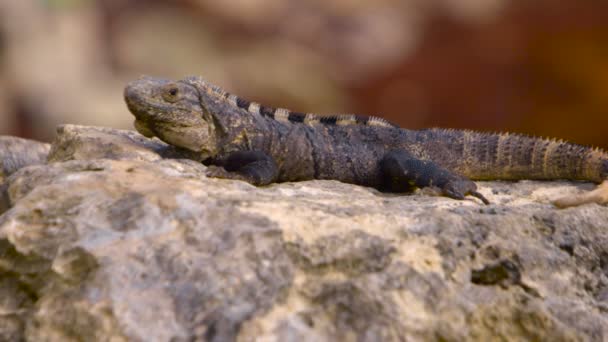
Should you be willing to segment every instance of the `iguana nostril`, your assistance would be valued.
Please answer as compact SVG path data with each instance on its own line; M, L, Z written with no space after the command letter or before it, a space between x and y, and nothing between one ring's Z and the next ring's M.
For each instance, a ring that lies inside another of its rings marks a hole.
M130 83L126 86L124 90L123 95L127 104L144 101L143 100L143 96L141 96L141 91L138 86L139 81L135 81Z

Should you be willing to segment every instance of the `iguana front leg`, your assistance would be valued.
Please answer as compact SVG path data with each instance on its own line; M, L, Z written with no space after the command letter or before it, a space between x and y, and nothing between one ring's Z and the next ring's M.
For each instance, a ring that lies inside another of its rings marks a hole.
M380 162L380 166L384 179L386 185L389 191L398 192L402 192L410 190L414 187L435 187L440 189L443 195L456 199L464 199L466 195L470 195L480 199L485 205L490 203L484 196L477 192L477 188L475 183L468 179L445 169L431 161L418 159L406 151L402 150L395 150L386 154Z
M267 185L276 181L278 177L279 170L277 165L273 158L264 152L258 151L237 151L230 154L226 159L221 162L219 166L214 165L208 166L207 176L211 177L242 180L257 186Z

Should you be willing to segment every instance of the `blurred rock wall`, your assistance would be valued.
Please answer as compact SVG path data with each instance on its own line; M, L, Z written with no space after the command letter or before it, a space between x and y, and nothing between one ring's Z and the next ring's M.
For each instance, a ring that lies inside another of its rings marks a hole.
M350 112L380 115L409 128L437 126L491 130L507 130L566 138L581 143L608 146L608 135L603 133L608 124L608 4L599 0L581 2L482 0L365 0L336 1L312 0L242 0L226 1L204 0L44 0L3 0L0 5L0 133L49 140L58 122L129 128L132 120L122 101L122 86L129 80L144 74L174 78L199 74L239 95L270 105L323 113Z

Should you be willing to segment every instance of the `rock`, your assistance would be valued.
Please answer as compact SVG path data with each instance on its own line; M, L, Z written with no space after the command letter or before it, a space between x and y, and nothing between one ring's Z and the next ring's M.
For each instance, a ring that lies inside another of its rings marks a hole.
M46 162L50 147L50 145L48 144L21 138L9 136L0 136L0 184L9 176L16 171L28 165L43 164Z
M119 160L131 160L156 161L162 158L170 158L185 157L196 159L195 155L167 144L156 138L150 139L144 137L135 131L119 130L101 127L91 127L76 125L62 125L57 128L57 136L48 157L48 162L75 160L106 159Z
M0 218L0 340L60 340L209 341L269 339L278 341L389 340L605 340L608 335L608 210L596 203L558 211L548 203L553 197L583 192L591 184L563 182L479 182L481 190L494 204L485 207L472 200L460 201L420 194L395 195L333 181L317 181L277 184L260 188L238 181L205 178L205 166L192 160L173 158L181 155L160 141L146 139L133 132L94 127L66 126L59 131L47 164L26 166L8 177L2 188L7 210Z

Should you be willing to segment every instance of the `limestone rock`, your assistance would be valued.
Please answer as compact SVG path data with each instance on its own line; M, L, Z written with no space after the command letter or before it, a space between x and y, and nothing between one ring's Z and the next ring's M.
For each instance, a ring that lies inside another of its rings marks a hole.
M46 162L47 156L51 145L35 141L9 136L0 136L0 183L2 183L6 177L23 167L36 164L42 164Z
M196 160L193 154L164 143L157 139L148 139L134 131L119 130L101 127L91 127L76 125L62 125L57 128L57 136L48 157L48 162L53 162L73 160L107 159L118 160L131 160L156 161L162 158L188 157Z
M383 194L372 189L330 181L287 183L258 188L242 182L205 178L205 166L193 160L175 158L181 154L157 140L149 140L132 132L93 127L67 126L59 130L47 164L26 166L8 177L1 189L7 208L0 218L0 340L15 340L210 341L267 339L272 341L485 340L606 340L608 333L608 210L596 204L561 210L551 207L549 199L588 190L592 184L563 182L479 182L482 193L494 203L485 207L472 200L459 201L417 193L412 195Z

